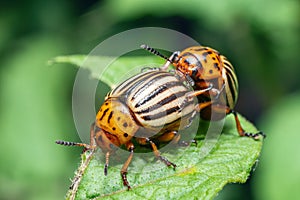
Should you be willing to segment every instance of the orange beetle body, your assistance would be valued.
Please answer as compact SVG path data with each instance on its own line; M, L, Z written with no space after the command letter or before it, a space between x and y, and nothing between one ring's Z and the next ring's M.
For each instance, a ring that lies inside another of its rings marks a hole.
M238 82L236 74L232 65L225 56L222 55L217 51L209 47L197 46L190 47L180 52L176 51L168 58L152 48L146 45L142 45L141 47L156 55L160 56L167 60L162 69L167 70L170 65L173 65L178 73L188 77L193 80L194 84L193 88L196 91L210 88L207 92L199 94L197 97L199 103L197 108L200 112L201 118L207 120L218 120L223 119L226 115L234 113L237 129L240 136L245 136L257 139L261 136L266 137L262 132L254 133L247 133L241 126L237 113L233 110L236 104L238 96Z

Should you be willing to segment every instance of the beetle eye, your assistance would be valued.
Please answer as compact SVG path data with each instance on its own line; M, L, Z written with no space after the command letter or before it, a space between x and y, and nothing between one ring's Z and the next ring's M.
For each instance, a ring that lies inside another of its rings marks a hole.
M182 58L180 57L179 56L180 52L178 51L177 51L173 53L169 59L172 63L176 63Z
M182 58L183 57L179 57L178 55L174 57L172 61L175 63L178 63Z
M190 65L190 62L186 59L185 58L184 62L186 65Z

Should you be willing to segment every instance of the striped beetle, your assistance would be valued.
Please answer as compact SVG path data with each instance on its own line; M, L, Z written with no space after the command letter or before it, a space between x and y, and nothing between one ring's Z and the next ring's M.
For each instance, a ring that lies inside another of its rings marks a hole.
M156 140L160 142L178 142L180 138L179 130L189 127L196 113L195 104L195 97L209 90L210 88L198 91L194 91L188 88L179 77L165 71L155 69L151 69L134 76L121 83L106 96L105 100L97 114L95 122L92 124L90 134L90 144L61 141L56 141L57 144L69 146L81 146L91 150L96 148L97 146L101 148L106 157L106 161L103 174L107 175L110 155L116 151L117 147L124 145L130 153L121 170L121 175L123 183L129 190L131 187L127 180L127 169L133 157L134 149L133 141L140 145L150 144L156 158L164 162L167 166L171 166L175 169L176 165L161 155L156 145L153 141Z
M247 133L242 127L238 117L237 113L233 110L236 104L238 95L238 82L236 74L232 64L228 61L226 57L222 55L217 51L211 48L202 46L195 46L185 49L181 52L177 51L172 54L169 58L160 53L147 45L141 45L142 48L165 59L166 63L160 68L163 70L167 70L171 63L174 66L177 72L191 78L194 82L194 90L202 90L211 87L211 90L197 96L199 104L197 109L200 110L200 115L203 120L219 120L232 113L234 115L237 129L240 136L250 137L255 139L259 139L260 135L265 137L265 134L261 132L255 133ZM215 97L212 100L211 97Z

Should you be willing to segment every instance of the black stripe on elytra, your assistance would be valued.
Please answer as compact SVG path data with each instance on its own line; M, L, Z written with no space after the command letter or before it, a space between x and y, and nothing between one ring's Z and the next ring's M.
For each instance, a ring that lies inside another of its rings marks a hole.
M108 108L106 109L105 109L101 117L100 116L100 121L103 119L107 112L108 112L109 108Z
M147 113L149 112L157 109L160 108L166 104L171 102L178 98L179 98L186 94L186 92L184 91L182 92L178 92L180 93L173 94L152 105L145 109L140 111L136 112L136 114L140 114Z
M229 69L225 67L226 71L225 69L227 79L227 83L229 86L231 93L232 93L233 101L236 101L236 91L235 91L237 88L237 81L236 76L232 68Z
M155 97L161 93L167 90L167 89L171 89L170 90L174 87L178 86L182 86L182 83L178 81L179 82L169 82L165 84L160 86L154 90L148 95L145 97L135 105L135 108L137 108L141 106ZM175 97L176 99L176 96Z
M127 94L139 84L146 79L159 73L161 72L157 71L150 71L148 72L143 73L145 74L140 74L133 77L132 76L132 80L130 80L131 78L126 80L112 91L111 94L114 94L115 91L119 90L119 93L125 93ZM130 81L130 83L126 85L123 84L128 81L129 79ZM124 88L128 88L129 85L130 87L130 88L126 90L124 90Z
M164 117L177 111L180 110L179 106L175 106L175 107L170 108L165 111L160 112L156 114L143 116L141 117L146 121L148 121L158 119Z
M162 78L170 76L172 76L168 73L162 73L158 76L156 76L146 82L143 87L138 90L132 97L131 100L133 100L144 91L155 82ZM144 81L150 77L148 76L149 77L146 77L142 80ZM152 76L154 76L153 74Z
M191 104L195 104L194 100L188 100L187 102L185 101L181 103L179 107L181 107L182 111L185 107L187 107ZM183 106L184 106L184 107L183 108Z
M124 92L126 96L128 94L132 91L132 90L136 88L143 80L144 79L139 77L135 79L128 84L124 86L120 89L119 88L119 93L123 94Z
M230 77L234 80L236 80L236 76L234 71L225 67L225 71L227 78L229 76Z
M226 76L227 74L231 74L230 75L232 78L233 82L236 82L236 75L233 67L229 61L223 56L222 57L222 58L224 66L226 72Z
M227 77L227 86L224 87L229 87L230 92L232 96L232 99L233 103L235 102L237 97L236 96L236 89L238 89L234 86L236 86L234 81L232 81L232 78L228 76ZM234 106L235 105L228 105L230 108ZM228 99L227 95L226 93L226 98ZM227 104L229 104L229 101L227 101Z
M231 70L226 69L225 73L226 71L226 75L227 79L230 79L233 84L236 85L237 85L236 80L237 82L235 73Z
M234 70L232 64L228 61L226 57L222 56L222 60L224 65L225 65L232 70Z
M175 120L171 122L167 123L164 124L163 127L167 127L171 125L175 124L179 122L183 119L190 115L193 115L191 114L195 111L193 109L192 111L183 116L182 116ZM154 125L150 126L154 128L156 127L160 127L163 125L153 126Z

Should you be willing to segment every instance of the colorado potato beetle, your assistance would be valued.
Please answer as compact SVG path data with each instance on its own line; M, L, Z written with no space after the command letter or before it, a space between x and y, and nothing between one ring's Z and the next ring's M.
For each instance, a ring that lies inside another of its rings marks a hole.
M97 146L101 148L106 157L104 174L107 175L110 155L116 151L116 147L125 146L130 153L121 170L121 177L124 185L129 189L131 188L127 180L127 169L133 157L135 147L133 142L142 145L149 144L156 158L160 160L168 166L175 168L177 166L161 155L154 140L161 142L179 141L180 137L178 131L189 127L196 113L195 105L195 97L206 92L211 88L197 91L193 91L175 75L165 71L152 69L133 76L120 84L110 92L107 95L104 102L97 113L95 122L92 124L90 132L90 144L61 141L56 141L57 144L69 146L81 146L87 149L95 149Z
M255 133L247 133L242 127L237 114L234 110L238 96L238 80L234 69L232 65L225 56L221 55L218 51L209 47L201 46L193 46L183 50L182 52L177 51L172 54L169 58L160 53L147 45L141 45L142 48L165 59L166 63L160 68L163 70L167 70L170 65L172 64L177 72L191 78L195 82L193 87L195 91L211 88L209 91L202 93L197 96L199 104L197 109L200 111L201 118L205 120L219 120L223 118L228 114L234 114L236 125L239 135L257 139L261 136L265 137L265 134L261 132Z

